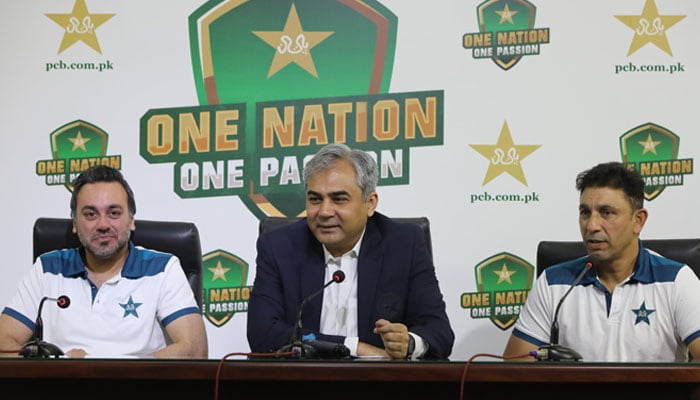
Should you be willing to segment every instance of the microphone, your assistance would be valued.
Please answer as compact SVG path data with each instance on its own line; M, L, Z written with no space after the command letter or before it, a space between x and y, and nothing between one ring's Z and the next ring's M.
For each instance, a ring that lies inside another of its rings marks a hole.
M591 261L587 261L585 265L569 288L559 301L555 310L554 317L550 330L550 345L541 346L538 350L538 360L543 361L555 361L570 360L577 361L583 358L579 353L572 349L559 344L559 331L558 316L561 305L570 292L577 286L587 271L593 267L593 263Z
M48 300L56 302L59 308L66 309L70 304L70 297L62 295L57 298L43 297L40 302L39 306L33 334L33 339L23 345L23 349L18 353L26 358L33 358L38 357L47 358L53 356L56 358L65 354L56 345L43 341L43 331L42 310L44 302Z
M324 289L333 283L340 283L344 281L345 275L342 270L336 270L332 275L331 280L326 283L319 289L304 299L300 305L296 321L294 334L289 343L278 350L277 353L293 352L292 358L313 358L317 357L317 352L316 347L308 343L304 343L302 340L302 332L303 328L302 323L302 315L305 305L318 295L323 292ZM313 340L314 344L321 341Z

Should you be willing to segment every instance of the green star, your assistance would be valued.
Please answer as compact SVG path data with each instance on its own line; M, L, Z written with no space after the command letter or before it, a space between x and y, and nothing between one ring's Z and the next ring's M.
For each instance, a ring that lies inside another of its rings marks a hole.
M645 322L649 325L650 325L649 316L657 310L653 309L647 309L645 305L645 302L643 302L640 307L639 309L635 309L631 310L636 314L635 326L636 325L641 322Z

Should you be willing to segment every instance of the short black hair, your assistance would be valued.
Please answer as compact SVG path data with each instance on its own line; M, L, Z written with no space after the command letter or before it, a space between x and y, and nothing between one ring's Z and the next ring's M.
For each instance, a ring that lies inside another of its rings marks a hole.
M644 207L644 180L640 174L632 166L628 166L620 162L608 162L606 163L601 163L585 171L579 173L576 179L576 187L580 194L587 188L592 187L608 187L623 190L629 201L633 211Z
M71 214L71 218L75 217L77 205L77 197L79 192L85 184L101 182L117 182L122 185L127 194L127 201L129 213L134 216L136 209L134 193L120 171L112 167L104 165L98 165L89 168L82 172L75 180L73 184L73 190L70 204Z

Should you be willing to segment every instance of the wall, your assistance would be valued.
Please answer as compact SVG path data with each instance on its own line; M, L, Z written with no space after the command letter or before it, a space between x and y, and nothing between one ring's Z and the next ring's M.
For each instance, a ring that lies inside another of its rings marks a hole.
M298 0L293 7L311 50L298 54L292 41L276 62L273 55L286 21L294 21L291 1L176 1L35 0L0 2L2 65L0 103L5 139L0 164L5 188L3 205L6 210L0 304L8 301L31 261L31 228L37 216L68 217L70 192L64 183L53 184L62 174L44 174L42 168L60 160L115 158L136 192L139 219L194 221L198 226L207 263L221 262L235 272L239 282L204 280L209 291L240 293L254 281L257 220L264 214L293 214L304 208L299 186L294 179L301 159L340 131L335 116L348 114L347 142L378 153L387 174L381 182L379 211L392 216L429 216L437 271L457 339L451 359L465 360L475 353L501 353L517 312L518 299L510 299L498 317L475 317L498 310L487 307L463 307L462 298L485 302L485 294L502 290L490 277L504 265L525 277L532 272L538 240L578 240L576 174L596 163L615 160L660 167L684 160L690 171L669 174L683 183L650 188L647 204L650 214L643 238L697 237L700 217L696 203L700 190L692 165L700 147L697 123L699 77L697 73L700 3L691 0L577 1L351 1ZM246 312L210 312L207 319L211 358L248 350L245 334ZM512 46L537 53L519 57L491 56L473 45L490 34L513 29L528 33ZM189 166L199 173L230 160L241 161L229 181L201 180L195 191L179 180ZM357 141L356 121L364 102L383 111L368 117L383 123L368 127L368 141ZM282 147L284 106L296 109L292 145ZM238 132L222 126L204 130L202 113L215 117L218 110ZM263 158L279 161L279 169L265 185L258 168ZM166 135L149 137L150 133L166 132L170 121L185 140L168 149ZM403 123L413 105L420 105L426 125ZM82 139L67 147L53 146L52 139L76 139L80 130ZM515 281L514 294L529 289L528 279ZM279 120L262 118L262 109L276 110ZM350 114L329 111L346 103L353 106ZM265 148L264 137L273 138L271 148ZM255 203L262 192L268 204ZM476 278L483 271L484 287ZM649 143L646 154L640 142Z

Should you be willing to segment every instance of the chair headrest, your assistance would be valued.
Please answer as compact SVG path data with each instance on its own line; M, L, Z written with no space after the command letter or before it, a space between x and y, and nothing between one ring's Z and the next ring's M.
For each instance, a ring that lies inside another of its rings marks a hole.
M654 251L667 258L686 264L700 276L700 238L686 238L682 239L652 239L642 240L642 245L646 248ZM537 273L538 275L546 268L555 264L583 256L587 254L585 247L581 241L542 241L538 243L537 254Z
M199 233L195 223L188 222L141 220L135 219L136 228L131 237L134 244L146 248L173 254L178 257L199 305L201 308L203 291L202 286L202 253ZM72 220L68 218L38 218L35 222L33 232L33 262L40 255L49 251L66 248L76 248L80 246L79 238L72 231Z
M432 245L430 229L430 220L426 217L397 217L391 219L397 222L404 223L410 223L418 225L423 233L429 253L432 258ZM295 222L301 219L301 217L281 217L267 216L260 219L259 228L259 234L267 232L288 224Z

